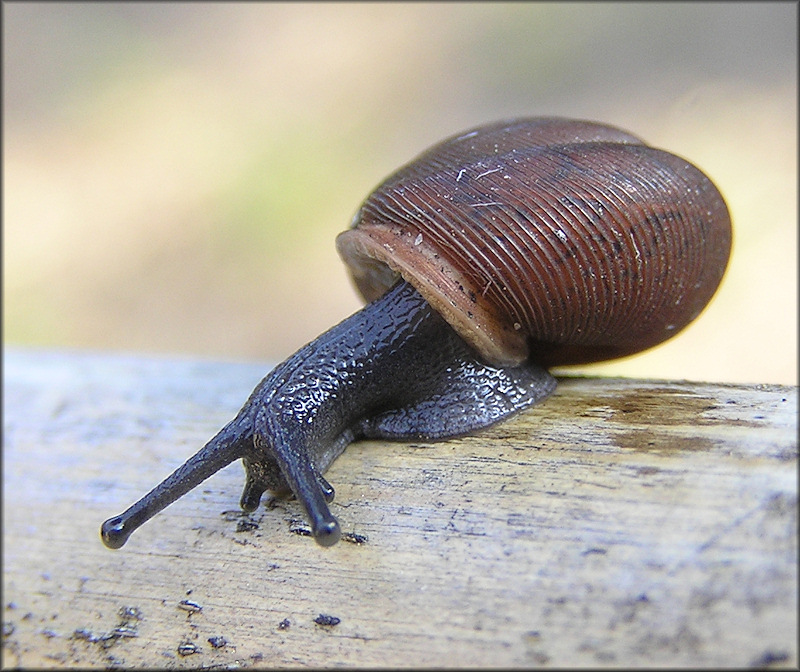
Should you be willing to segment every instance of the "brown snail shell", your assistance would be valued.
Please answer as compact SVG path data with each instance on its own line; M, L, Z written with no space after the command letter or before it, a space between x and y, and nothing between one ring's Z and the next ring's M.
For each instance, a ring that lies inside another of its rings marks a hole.
M363 203L349 230L339 235L336 244L365 300L374 300L402 276L441 314L460 335L494 365L515 365L530 357L545 365L584 363L624 356L652 347L679 332L701 312L719 286L731 249L731 223L725 202L713 183L697 168L680 157L649 146L624 131L597 123L540 117L486 125L444 140L387 178Z

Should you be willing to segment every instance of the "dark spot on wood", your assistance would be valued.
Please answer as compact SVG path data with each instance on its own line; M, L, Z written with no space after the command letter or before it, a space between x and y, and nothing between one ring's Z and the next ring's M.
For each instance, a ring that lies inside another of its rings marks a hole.
M607 553L607 549L596 547L591 548L587 549L581 553L582 556L593 555L591 554L604 555Z
M342 541L343 541L359 545L365 544L368 540L367 536L351 532L347 532L342 535Z
M248 519L244 519L237 522L236 533L246 532L250 532L254 530L259 529L259 525L255 521Z
M178 603L178 608L182 610L186 611L190 614L201 612L203 607L197 603L189 600L183 600Z
M788 653L784 651L775 651L767 650L749 664L749 667L758 668L763 668L772 664L781 663L787 661L790 657Z
M294 534L301 536L312 536L311 530L305 522L294 520L293 519L290 523L289 531Z
M332 627L338 625L342 620L337 617L325 614L319 614L313 621L318 625L326 627Z
M177 651L180 656L183 657L196 654L200 652L200 649L194 643L188 642L184 642L178 645Z
M121 619L121 623L128 623L132 621L137 621L141 620L142 616L142 612L138 607L132 606L124 606L126 607L121 607L118 613Z
M703 451L710 450L717 445L715 441L702 436L690 436L668 435L663 433L655 434L648 428L638 428L630 430L612 433L614 444L623 449L651 452L655 454L667 454L688 451Z

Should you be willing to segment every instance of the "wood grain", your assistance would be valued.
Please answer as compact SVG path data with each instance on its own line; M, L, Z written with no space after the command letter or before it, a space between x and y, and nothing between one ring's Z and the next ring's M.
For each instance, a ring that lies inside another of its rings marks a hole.
M563 377L552 399L478 436L437 443L392 444L364 442L351 445L326 475L338 492L332 508L347 537L330 550L312 542L296 502L275 501L247 517L238 510L244 470L234 463L149 522L118 552L101 546L99 523L124 509L200 447L238 408L267 369L256 365L76 353L8 350L4 354L3 667L90 667L479 666L797 666L797 388Z

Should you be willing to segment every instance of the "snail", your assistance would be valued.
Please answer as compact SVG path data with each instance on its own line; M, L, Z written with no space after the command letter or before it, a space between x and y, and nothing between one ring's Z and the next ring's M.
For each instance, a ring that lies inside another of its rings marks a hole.
M328 508L335 491L322 474L350 443L358 439L435 440L473 433L550 396L557 384L547 369L557 365L586 363L626 356L649 348L675 335L703 311L722 279L730 253L732 225L724 199L706 175L682 158L649 146L634 135L601 123L554 118L529 118L483 125L442 141L387 178L362 204L349 229L338 236L336 245L367 305L278 365L259 383L239 413L191 458L125 512L102 523L101 538L107 547L120 548L135 529L224 466L242 458L247 476L240 504L247 513L256 509L264 492L291 492L305 509L314 539L324 547L340 539L340 525Z

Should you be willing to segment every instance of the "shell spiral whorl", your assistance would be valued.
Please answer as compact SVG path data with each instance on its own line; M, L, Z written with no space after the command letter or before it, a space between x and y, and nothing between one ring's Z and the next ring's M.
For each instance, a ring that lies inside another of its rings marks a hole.
M361 206L351 229L338 236L337 245L365 299L372 300L384 292L402 274L452 326L492 364L518 364L531 355L543 365L582 363L624 356L654 346L681 330L698 315L719 286L730 253L731 229L727 207L715 186L701 171L680 157L648 146L628 133L597 123L545 118L503 122L475 129L440 143L389 177Z

